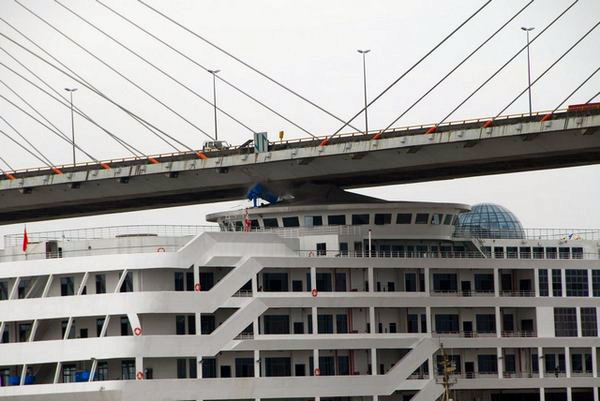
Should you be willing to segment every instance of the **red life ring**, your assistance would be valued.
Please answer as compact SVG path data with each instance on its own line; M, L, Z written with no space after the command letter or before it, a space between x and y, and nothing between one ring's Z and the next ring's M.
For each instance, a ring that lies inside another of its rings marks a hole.
M136 379L139 380L143 380L144 378L144 373L140 371L139 370L136 374Z
M134 332L135 336L139 336L142 335L142 329L140 327L136 327L134 330Z
M318 293L318 290L315 288L313 288L311 292L312 297L317 297Z
M321 373L319 368L316 368L314 371L314 375L316 376L320 376L320 372Z
M166 252L165 248L161 247L159 247L158 249L157 247L157 252L159 253Z
M201 285L200 283L196 283L194 286L194 290L197 292L200 292L201 290Z

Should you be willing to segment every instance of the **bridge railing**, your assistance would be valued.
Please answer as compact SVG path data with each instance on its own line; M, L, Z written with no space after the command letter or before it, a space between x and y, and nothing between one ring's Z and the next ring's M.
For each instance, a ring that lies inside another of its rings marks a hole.
M453 235L456 238L503 239L526 239L549 240L600 240L600 229L582 228L531 228L519 229L493 228L467 227L457 227Z

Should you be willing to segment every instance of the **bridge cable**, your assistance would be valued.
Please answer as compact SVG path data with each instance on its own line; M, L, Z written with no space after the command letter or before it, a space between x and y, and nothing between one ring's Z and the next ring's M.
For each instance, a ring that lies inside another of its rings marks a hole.
M35 57L36 58L74 81L85 87L115 106L120 109L140 123L152 133L164 141L166 141L158 133L178 142L176 138L173 137L164 131L126 108L113 100L84 79L49 53L26 37L28 40L71 73L69 73L37 54L35 52L21 44L4 33L0 32L0 36L6 39ZM0 16L0 20L5 22ZM185 144L184 146L189 149Z
M522 52L528 47L525 45L514 55L480 85L439 122L437 125L441 125L453 114L461 107L482 88L489 82L498 74L509 64ZM580 1L579 0L575 0L553 20L541 31L537 35L533 37L529 44L530 45L537 39L556 22L565 14L576 4Z
M401 80L444 43L465 25L489 4L493 0L489 0L485 3L445 37L414 64L389 85L366 105L341 127L325 140L327 141L335 136L353 121L357 117L365 111L370 106L379 99Z
M121 110L158 138L173 148L178 151L172 144L163 138L160 134L170 137L167 133L151 124L150 123L126 108L113 101L107 96L80 75L59 60L37 43L14 26L0 16L0 20L10 27L22 37L80 80L76 79L62 71L53 65L12 39L0 33L3 36L7 39L60 72L91 90ZM25 67L28 71L32 72Z
M99 162L96 158L92 156L78 145L68 138L63 137L61 134L49 126L45 124L18 105L7 98L0 93L0 98L11 104L11 105L19 110L23 113L28 116L39 124L43 126L56 135L65 141L72 146L79 150L87 156L92 160L99 163Z
M132 80L121 73L109 64L94 54L85 47L77 42L33 11L25 6L18 0L13 0L19 5L41 21L47 25L79 48L99 62L121 77L158 103L166 109L200 132L209 138L213 140L215 139L205 131L192 122L165 103L160 100ZM191 152L191 148L187 147Z
M1 134L17 145L35 158L51 169L53 168L53 165L46 162L45 160L41 158L29 149L20 143L15 139L1 129L0 130L0 134Z
M586 102L586 104L591 103L594 99L600 95L600 91L597 93L591 98Z
M135 27L189 61L207 72L210 72L209 68L201 64L176 48L158 37L112 8L105 4L99 0L95 0L101 5L130 24ZM224 78L220 75L215 75L216 79L224 83L240 93L276 115L297 128L314 138L316 136L298 124L286 117L244 90Z
M56 3L90 26L110 39L132 54L146 63L188 91L208 104L214 107L214 103L204 97L166 72L162 69L130 48L125 45L114 37L104 31L68 7L57 0L55 0ZM253 133L257 132L221 108L217 106L216 109L240 125Z
M522 91L509 103L497 114L495 118L499 117L503 112L507 109L521 96L532 86L536 83L548 72L557 64L569 53L582 41L592 32L600 25L600 21L599 21L583 35L557 59L545 70L528 86Z
M18 136L34 150L48 163L52 165L54 165L53 164L43 153L24 136L7 120L1 115L0 116L0 120L4 121L4 123L10 127ZM0 82L4 84L5 83L0 80Z
M285 85L278 81L239 58L234 55L230 52L222 48L195 32L186 27L160 11L141 0L137 0L143 5L157 14L194 36L243 65L258 74L292 94L335 119L341 122L345 121L337 116ZM353 126L349 126L357 131L361 131L359 129Z
M434 85L428 90L405 110L393 121L384 129L381 132L383 133L389 129L399 120L405 115L443 82L476 53L492 39L499 33L510 23L534 2L536 0L531 0L522 8L501 26L468 55L459 63L444 76Z
M2 161L12 172L16 171L5 159L0 156L0 161ZM0 169L4 175L6 175L6 171Z
M561 106L583 86L599 71L600 71L600 67L599 67L591 74L578 86L554 109L550 114L552 114L556 112ZM590 101L586 102L589 103L589 102Z
M68 108L72 107L66 100L61 93L57 91L29 69L22 64L5 50L0 45L0 50L4 51L10 57L41 81L60 97L55 96L5 64L0 62L0 65L19 77L60 104ZM145 157L145 154L106 129L86 114L73 104L73 111L105 132L125 149L130 152L136 157L140 155ZM33 106L11 89L8 89L37 113L42 118L56 129L60 131L58 128L41 114L37 112Z

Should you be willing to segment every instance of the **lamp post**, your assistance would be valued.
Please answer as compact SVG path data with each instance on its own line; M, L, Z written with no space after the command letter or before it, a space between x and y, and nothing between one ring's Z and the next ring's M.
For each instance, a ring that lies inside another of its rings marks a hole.
M73 93L78 90L76 89L78 88L65 88L65 90L69 92L70 96L71 121L72 123L72 145L73 165L77 164L76 163L75 146L74 120L73 105Z
M527 40L527 56L528 78L528 86L529 108L529 114L531 117L532 113L532 108L531 87L531 78L530 57L530 53L529 46L530 42L529 37L529 32L533 30L535 28L533 27L521 27L522 30L526 32Z
M364 95L364 99L365 127L365 134L368 134L368 125L367 102L367 93L366 70L366 54L370 52L370 49L361 50L359 49L356 51L362 55L363 65L363 77Z
M215 136L215 142L218 138L217 121L217 111L216 84L216 74L220 72L220 70L208 70L208 72L212 74L213 78L213 96L214 116Z

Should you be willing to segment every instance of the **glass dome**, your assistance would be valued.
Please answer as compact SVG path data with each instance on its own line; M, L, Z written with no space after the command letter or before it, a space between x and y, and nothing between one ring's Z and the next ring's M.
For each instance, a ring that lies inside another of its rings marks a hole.
M515 238L520 239L526 237L523 228L520 222L514 214L502 206L488 203L481 203L473 206L471 211L459 215L455 232L455 236L462 237L493 238Z

